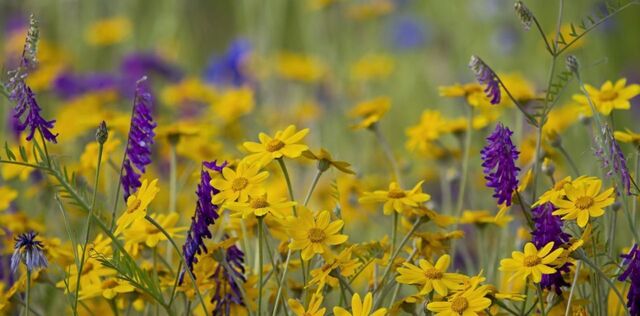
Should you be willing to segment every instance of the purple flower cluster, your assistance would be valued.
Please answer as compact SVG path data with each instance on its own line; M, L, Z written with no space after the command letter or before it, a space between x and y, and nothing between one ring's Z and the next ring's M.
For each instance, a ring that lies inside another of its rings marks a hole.
M628 300L627 305L629 312L632 316L640 316L640 250L637 243L635 244L628 254L620 256L624 258L623 265L628 267L618 278L619 281L624 281L630 278L631 285L627 297Z
M36 240L37 233L33 232L28 232L20 235L14 239L16 241L13 254L11 258L11 269L15 274L21 261L24 263L28 271L33 271L46 268L48 264L47 260L43 252L43 245L41 241Z
M146 165L151 164L151 146L154 142L154 130L157 124L152 119L150 109L152 102L151 94L142 90L141 85L142 80L140 80L137 85L133 111L127 145L121 180L124 192L123 194L125 201L135 190L141 186L140 176L136 169L141 173L145 172Z
M494 189L493 197L498 199L497 203L501 204L506 202L507 207L511 205L512 197L513 192L517 189L518 181L517 177L520 170L516 165L519 154L512 142L510 138L513 132L499 123L489 137L487 137L487 145L481 150L482 165L485 176L487 186Z
M501 99L501 93L500 84L497 76L493 70L481 59L474 55L472 55L469 64L469 68L471 68L475 75L478 82L486 85L485 92L488 98L491 98L490 103L495 105L500 103Z
M215 307L212 315L231 315L231 305L245 305L242 296L241 288L246 281L244 263L244 254L237 246L233 245L226 249L224 257L224 262L219 263L212 277L214 280L215 284L211 301Z
M215 220L219 217L218 210L218 206L211 203L212 196L220 192L210 185L211 177L207 171L203 168L201 172L200 182L197 187L196 194L198 198L195 213L192 217L190 226L183 249L183 254L185 259L186 265L185 269L193 271L193 267L197 260L196 255L208 251L204 243L204 238L212 238L212 234L209 230L208 226L214 224ZM225 162L218 166L215 161L211 162L203 162L203 166L220 173L227 163ZM180 280L182 282L183 273Z
M568 243L570 239L570 235L562 231L563 223L560 217L552 214L555 209L552 203L546 203L531 209L533 219L535 226L534 230L531 232L533 244L539 249L543 247L550 242L554 242L554 247L552 251L559 248L564 244ZM540 285L545 289L549 290L554 289L557 294L561 294L561 286L570 286L563 278L562 273L569 272L570 263L566 263L558 268L556 273L543 275Z

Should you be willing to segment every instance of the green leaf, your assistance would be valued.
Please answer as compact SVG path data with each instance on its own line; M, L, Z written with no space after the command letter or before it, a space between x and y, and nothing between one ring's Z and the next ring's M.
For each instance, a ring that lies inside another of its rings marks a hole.
M26 150L23 146L19 146L19 151L21 158L23 162L28 162L28 160Z
M9 160L14 161L16 160L16 157L12 151L10 150L7 142L5 142L5 149L7 156Z

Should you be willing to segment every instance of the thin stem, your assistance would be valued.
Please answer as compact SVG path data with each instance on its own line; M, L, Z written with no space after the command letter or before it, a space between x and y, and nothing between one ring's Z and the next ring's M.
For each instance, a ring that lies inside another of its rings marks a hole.
M28 268L27 270L27 276L26 289L25 308L25 315L28 316L29 316L30 310L30 301L31 281L31 272Z
M43 143L43 147L45 154L45 155L47 162L48 167L51 168L51 162L47 147L45 137L44 139L44 135L42 132L40 128L38 128L38 131L41 137L42 143Z
M392 232L390 248L390 253L394 253L398 230L398 221L399 217L398 212L394 211L393 213L392 228Z
M382 133L377 123L371 126L370 128L374 133L378 142L388 161L391 166L395 179L402 188L402 182L401 177L400 170L392 150L388 142Z
M609 286L614 292L619 300L620 304L624 305L625 304L623 296L615 285L604 272L602 272L585 254L583 250L578 252L574 252L578 257L582 261L583 261L593 269L599 277L606 281ZM627 316L630 316L629 311L625 309Z
M526 111L526 110L515 98L510 92L499 77L497 75L496 78L500 84L507 94L507 95L527 119L530 124L534 126L537 126L538 124L534 117Z
M98 141L99 145L97 163L94 183L95 183L91 205L89 210L89 214L85 226L85 233L81 255L77 272L76 286L75 290L74 307L74 315L77 315L77 310L79 298L80 282L84 265L85 258L87 245L89 241L92 220L94 215L95 210L95 206L97 199L97 195L99 184L99 178L101 166L103 149L103 143Z
M169 183L170 187L169 206L169 212L172 213L176 211L177 198L177 160L176 145L172 142L170 142L170 176Z
M544 298L542 289L539 283L536 287L538 295L540 307L542 316L546 316L546 310L544 304Z
M555 55L554 51L551 47L547 38L539 22L536 17L532 15L533 20L545 43L547 51L553 56L554 55Z
M581 174L575 163L569 154L561 144L560 143L557 147L560 151L569 164L575 177L577 177Z
M175 300L175 298L177 293L177 289L179 282L179 280L180 272L183 266L182 261L180 261L179 264L177 271L176 276L173 287L172 288L170 299L168 305L170 308Z
M258 265L259 281L258 279L259 287L258 302L257 311L257 315L260 316L262 315L262 311L263 289L263 244L262 240L264 234L263 219L262 215L257 217L258 223L258 255L259 267Z
M314 177L311 185L304 200L303 206L307 206L308 203L312 195L323 172L322 170L318 169Z
M285 260L283 273L279 282L276 297L272 314L272 316L275 316L277 313L279 305L279 303L282 291L287 274L290 260L292 252L292 251L289 247L286 260Z
M278 158L276 159L281 169L285 179L287 186L288 191L290 198L291 201L295 201L294 193L293 190L289 174L283 159L282 158ZM293 208L293 212L294 216L297 216L297 213L295 205L291 208Z
M579 259L576 264L574 277L572 283L568 298L567 299L567 306L565 312L565 316L568 316L570 312L571 303L575 288L576 287L579 276L579 272L581 267L581 262Z
M464 150L462 165L462 171L456 205L456 217L459 217L462 211L464 204L464 198L466 189L466 185L468 174L470 155L470 150L472 137L473 123L473 108L468 106L467 119L467 129L465 135L464 144L463 152Z

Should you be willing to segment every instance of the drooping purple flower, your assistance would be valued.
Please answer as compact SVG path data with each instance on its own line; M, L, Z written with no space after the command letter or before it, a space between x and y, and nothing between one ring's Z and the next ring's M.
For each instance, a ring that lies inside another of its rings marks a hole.
M246 305L242 297L242 292L241 288L246 281L244 263L244 254L236 245L232 245L225 250L223 261L219 263L212 277L215 283L213 291L213 295L211 301L215 307L213 311L213 315L231 315L231 309L232 305Z
M563 223L560 217L552 214L556 207L551 203L546 203L532 208L532 218L534 222L534 230L531 232L532 236L532 243L539 249L551 242L555 242L552 251L558 249L564 244L568 243L570 239L570 235L562 231ZM557 272L550 274L544 274L540 284L544 289L553 290L558 294L562 293L561 286L570 286L564 279L562 274L570 271L569 267L570 263L566 262L563 266L556 268Z
M630 195L631 193L631 177L626 163L626 159L618 143L613 136L610 126L606 125L602 127L602 135L601 139L596 139L596 147L594 151L595 156L601 161L603 169L606 170L606 175L610 177L615 174L619 177L625 194Z
M490 99L490 103L495 105L500 103L501 99L501 93L500 84L497 76L493 70L481 59L474 55L472 55L469 63L469 67L474 73L478 82L482 84L486 85L485 92L486 96Z
M11 270L15 273L17 270L20 262L24 263L28 271L33 271L46 268L48 264L47 260L43 252L44 248L41 241L36 240L37 233L32 231L27 233L21 234L14 239L16 241L13 254L11 258Z
M151 147L154 142L156 124L151 116L150 108L152 103L152 99L151 94L142 90L141 84L145 78L138 81L134 101L134 107L130 127L121 180L123 188L125 201L134 191L140 187L140 174L144 173L147 165L151 162Z
M640 250L637 243L634 245L628 254L620 256L624 258L623 265L627 267L625 271L618 277L618 280L623 282L629 280L631 284L627 297L628 300L627 305L629 312L632 316L640 316Z
M102 91L112 89L116 89L118 85L118 81L115 75L104 73L90 73L86 74L74 73L70 71L65 71L58 75L53 82L53 91L59 96L64 99L69 99L85 93L96 91Z
M250 42L245 39L237 39L233 41L224 55L212 58L207 68L205 69L204 76L205 81L210 82L219 86L241 86L245 84L250 83L251 79L247 71L246 62L252 50Z
M512 196L513 192L517 189L518 181L517 177L520 170L516 165L519 154L512 142L510 137L514 133L499 122L495 129L487 139L487 145L481 150L482 165L485 176L487 186L494 189L493 197L498 199L497 203L500 204L506 202L507 207L511 205Z
M194 264L198 262L196 255L203 253L207 253L207 249L204 243L204 238L211 239L212 235L209 229L209 225L212 225L219 216L218 211L218 206L211 202L212 196L220 192L210 184L211 178L210 174L202 167L200 182L197 187L196 194L198 198L194 215L192 216L190 228L187 234L186 240L183 246L183 254L185 259L186 265L185 269L192 271ZM203 166L213 170L219 172L226 166L225 162L218 166L215 161L212 162L203 162ZM182 282L184 271L183 271L180 278L180 282Z

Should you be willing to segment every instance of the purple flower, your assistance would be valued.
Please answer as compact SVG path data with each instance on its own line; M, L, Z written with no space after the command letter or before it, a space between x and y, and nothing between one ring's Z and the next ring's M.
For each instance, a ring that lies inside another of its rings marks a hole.
M13 254L11 258L11 270L15 273L20 262L24 263L28 271L33 271L46 268L48 264L47 260L43 252L43 245L41 241L36 240L37 233L31 232L21 234L14 239L16 241Z
M552 251L558 249L564 244L568 243L570 239L570 235L562 231L563 223L560 217L551 214L555 209L552 203L546 203L536 207L531 210L533 219L535 226L534 230L531 232L533 244L539 249L543 247L550 242L555 242ZM564 280L562 273L570 272L569 263L565 263L563 266L559 267L555 273L543 275L540 285L545 289L551 290L553 288L557 294L561 294L561 287L570 285Z
M201 172L200 182L197 187L196 194L198 198L194 215L191 219L191 223L183 249L183 254L185 259L186 265L185 269L192 271L194 264L198 262L196 255L208 251L204 243L205 238L210 239L212 236L208 226L214 224L215 220L219 217L218 210L218 206L211 203L212 196L220 192L210 184L211 178L208 172L203 168ZM219 172L226 166L226 162L222 163L220 166L216 165L216 161L211 162L203 162L203 166ZM183 271L179 281L182 282L184 271Z
M501 93L500 84L497 76L493 70L478 57L472 54L469 64L469 68L471 68L475 75L478 82L486 85L485 92L487 97L491 99L490 102L492 104L499 104L501 100Z
M425 25L418 19L408 15L397 18L391 25L391 35L393 46L398 49L413 49L421 47L425 44L427 37Z
M483 172L484 172L487 186L494 189L493 197L498 199L497 203L501 204L505 202L507 206L510 206L513 192L517 189L518 181L517 177L520 170L515 164L519 154L512 142L510 138L513 132L499 123L491 135L487 139L487 144L481 152Z
M244 253L234 245L226 249L223 260L224 261L219 263L212 277L215 283L213 290L213 296L211 301L215 307L212 315L231 315L231 305L245 305L242 296L241 288L246 281L244 263Z
M606 172L607 177L610 177L615 174L620 177L621 183L623 187L625 194L630 195L631 193L631 177L626 163L626 159L619 145L615 139L608 125L602 126L602 133L601 137L596 137L594 149L594 154L598 160L600 160L602 167ZM621 193L619 189L617 193Z
M619 281L624 281L629 279L631 284L627 297L628 301L627 306L631 315L636 316L640 315L640 249L638 248L638 244L634 244L634 245L628 254L620 256L624 258L623 265L628 267L618 278Z
M134 99L134 105L127 145L121 180L124 192L123 196L125 200L141 185L140 180L140 174L145 172L146 165L151 164L151 146L154 142L154 130L157 124L153 120L151 116L150 109L152 102L151 94L143 91L141 84L145 78L138 82Z
M53 89L56 94L62 98L69 99L88 92L105 90L117 88L118 81L116 77L113 75L105 73L98 73L80 74L67 71L57 76L53 83Z
M128 96L132 96L131 86L136 81L136 93L141 89L144 91L150 91L149 82L138 83L139 79L144 76L154 74L154 78L159 77L165 78L172 82L179 81L183 76L182 72L174 65L165 60L153 53L136 52L128 55L124 57L120 65L121 78L120 79L120 91L122 95Z
M235 86L239 86L250 83L251 79L248 74L246 68L246 62L252 50L250 42L245 39L238 39L233 41L225 54L211 59L209 66L205 69L204 78L207 82L210 82L220 86L230 85Z

